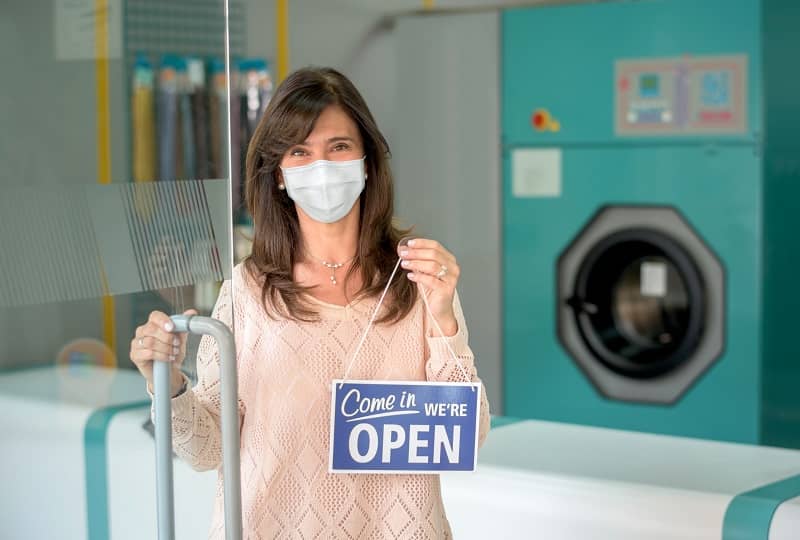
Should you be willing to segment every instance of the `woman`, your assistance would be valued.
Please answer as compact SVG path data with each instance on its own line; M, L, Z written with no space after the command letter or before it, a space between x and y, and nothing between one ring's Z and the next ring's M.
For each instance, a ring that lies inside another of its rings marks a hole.
M350 81L333 69L304 69L291 74L277 90L254 135L247 156L247 204L255 223L253 253L222 287L213 315L233 328L237 342L244 533L260 538L451 538L437 475L357 475L328 473L330 384L333 379L478 381L456 288L460 269L453 255L435 241L421 238L399 243L404 232L392 225L393 187L388 161L388 147L364 101ZM166 314L154 312L132 340L131 357L152 387L152 361L169 359L174 367L172 380L174 445L176 452L198 470L220 468L218 355L212 342L204 337L198 355L198 384L192 389L178 369L185 351L185 337L176 337ZM489 428L489 408L483 391L479 435L481 443ZM211 537L223 537L221 499L218 495ZM374 312L376 319L357 355L353 356ZM399 256L407 273L394 273ZM387 297L375 311L384 289Z

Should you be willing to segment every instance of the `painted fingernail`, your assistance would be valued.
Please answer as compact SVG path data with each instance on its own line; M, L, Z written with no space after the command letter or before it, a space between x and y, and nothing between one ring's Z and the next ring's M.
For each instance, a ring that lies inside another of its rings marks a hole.
M180 349L177 347L173 347L173 354L177 355L179 353Z
M416 275L414 273L411 273L407 274L409 280L413 280L412 281L416 280Z
M403 260L401 264L401 266L408 268L411 264L410 261L404 260Z
M169 358L170 361L174 362L176 358L174 355L170 355Z
M164 324L164 329L169 332L171 332L174 328L174 324L170 321Z
M410 247L414 247L416 240L411 239L407 244Z
M178 346L180 345L180 339L176 337L176 338L173 339L173 345L177 347Z
M402 257L406 257L408 254L409 253L408 250L403 250L400 252L400 256Z

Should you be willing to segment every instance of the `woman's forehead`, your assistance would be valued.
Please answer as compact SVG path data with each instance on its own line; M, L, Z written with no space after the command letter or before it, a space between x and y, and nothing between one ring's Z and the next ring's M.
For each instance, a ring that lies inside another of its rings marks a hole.
M336 138L349 138L356 142L360 142L361 138L357 124L344 109L337 105L330 105L323 110L315 122L311 131L305 141L311 143L327 142L328 140Z

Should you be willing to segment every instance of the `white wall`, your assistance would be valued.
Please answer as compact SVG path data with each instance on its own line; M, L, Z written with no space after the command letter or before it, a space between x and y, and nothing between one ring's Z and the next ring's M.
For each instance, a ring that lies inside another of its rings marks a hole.
M247 26L246 24L247 40L247 56L261 57L274 61L276 48L275 29L275 0L249 0L246 5Z
M470 333L470 342L494 412L502 411L501 282L501 192L499 110L499 15L495 12L461 14L406 16L398 18L396 30L397 93L393 119L398 215L419 227L419 234L438 239L457 256L462 270L459 291Z

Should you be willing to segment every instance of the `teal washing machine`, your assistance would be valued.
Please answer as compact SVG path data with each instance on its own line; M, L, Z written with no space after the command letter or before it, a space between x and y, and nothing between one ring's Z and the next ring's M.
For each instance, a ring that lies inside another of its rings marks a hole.
M643 0L505 10L502 19L502 122L504 165L504 402L506 415L739 442L800 446L800 291L800 248L795 236L800 230L800 86L795 54L800 50L800 3L789 0Z

